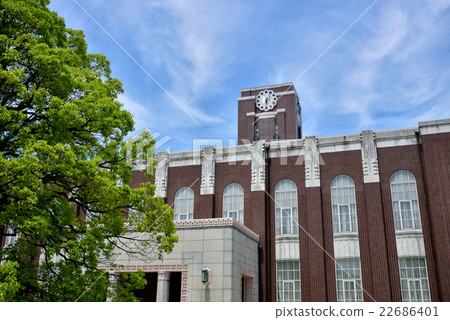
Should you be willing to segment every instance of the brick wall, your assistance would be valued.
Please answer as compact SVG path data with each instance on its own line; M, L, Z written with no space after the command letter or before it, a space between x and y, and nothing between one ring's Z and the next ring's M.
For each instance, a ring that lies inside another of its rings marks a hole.
M427 201L429 213L425 222L429 225L429 231L426 236L426 243L430 244L427 253L427 257L433 253L434 260L427 259L429 271L434 265L436 274L433 277L437 286L437 292L432 291L435 295L433 300L450 301L450 269L449 265L450 257L450 184L450 133L444 134L434 134L422 136L422 153L424 174L426 183L423 187L427 192Z
M386 235L386 240L391 288L392 301L402 301L398 260L392 204L390 181L392 174L399 170L406 170L412 173L416 179L421 220L426 254L431 297L434 302L437 298L436 281L434 266L434 262L430 231L428 222L429 216L427 208L425 191L418 146L415 145L383 148L378 149L378 157L382 198Z

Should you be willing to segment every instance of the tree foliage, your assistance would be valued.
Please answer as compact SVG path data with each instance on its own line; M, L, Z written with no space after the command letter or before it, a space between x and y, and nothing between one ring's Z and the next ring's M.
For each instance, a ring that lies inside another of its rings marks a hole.
M122 274L117 285L110 293L112 301L125 302L136 302L140 301L134 296L134 291L139 290L143 290L148 281L144 277L145 273L141 270L138 270L138 272L126 273Z
M133 130L134 124L130 113L122 109L117 97L122 91L122 84L112 77L108 60L101 54L88 53L83 31L66 28L64 20L47 8L49 0L0 0L0 226L5 226L2 236L6 236L6 225L21 236L17 241L0 252L2 261L12 261L0 267L1 293L8 282L12 286L1 299L21 301L102 301L106 297L108 279L98 265L112 260L113 254L128 249L121 244L136 240L141 247L150 249L158 256L171 250L176 240L172 209L159 198L154 197L155 187L149 182L136 189L130 188L131 168L127 164L124 137ZM149 135L138 137L140 144L151 146L154 142ZM130 240L136 231L143 232L146 237ZM145 249L131 253L146 254Z

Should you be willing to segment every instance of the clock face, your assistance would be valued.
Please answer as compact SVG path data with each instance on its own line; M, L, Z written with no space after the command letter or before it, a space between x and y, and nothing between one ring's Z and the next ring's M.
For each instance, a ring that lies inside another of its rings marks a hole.
M264 90L259 93L256 98L256 105L258 109L262 111L266 111L271 110L276 106L277 100L276 94L271 90Z

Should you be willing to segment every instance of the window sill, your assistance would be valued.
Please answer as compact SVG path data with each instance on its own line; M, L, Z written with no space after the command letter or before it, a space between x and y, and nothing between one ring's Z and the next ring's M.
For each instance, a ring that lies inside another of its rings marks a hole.
M334 233L333 236L334 239L339 238L358 238L358 232L340 232L338 233Z
M405 235L412 234L416 235L419 234L423 234L423 230L421 229L405 229L403 230L396 230L395 233L397 235Z
M299 239L299 235L297 234L285 234L281 235L276 235L275 238L277 240L297 240Z

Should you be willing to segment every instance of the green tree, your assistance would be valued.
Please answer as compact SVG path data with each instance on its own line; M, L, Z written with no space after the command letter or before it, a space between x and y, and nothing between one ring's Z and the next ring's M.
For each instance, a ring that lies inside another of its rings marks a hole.
M121 252L149 257L161 257L164 252L170 252L177 240L173 220L173 210L160 198L154 198L155 186L149 182L136 189L129 188L131 169L126 160L127 146L123 139L133 128L134 124L130 113L122 109L117 97L122 91L122 84L112 77L109 63L103 55L88 53L83 31L66 28L64 20L48 8L49 0L0 0L0 15L0 226L7 226L21 236L16 242L0 251L0 256L4 264L0 267L1 299L13 301L105 301L109 283L106 275L98 265L109 263ZM154 142L148 134L135 139L134 144L147 145L146 150L152 150Z
M141 270L137 270L139 271L135 273L122 273L117 286L112 288L112 290L110 293L113 301L128 302L135 302L140 301L134 296L134 291L139 290L143 290L148 281L144 277L145 273Z

